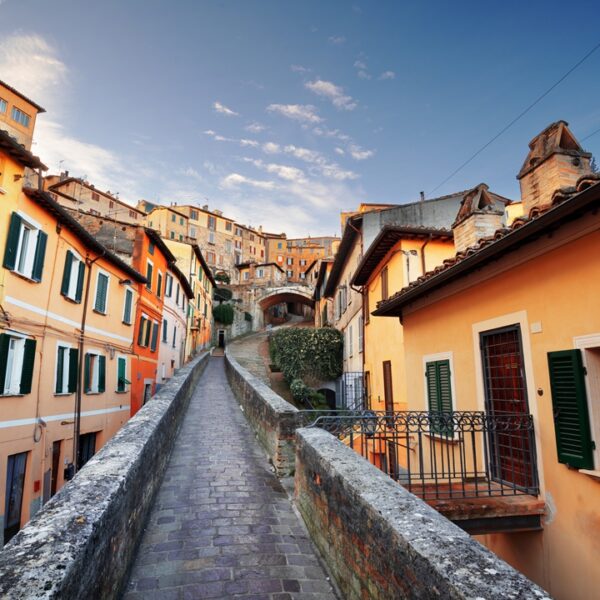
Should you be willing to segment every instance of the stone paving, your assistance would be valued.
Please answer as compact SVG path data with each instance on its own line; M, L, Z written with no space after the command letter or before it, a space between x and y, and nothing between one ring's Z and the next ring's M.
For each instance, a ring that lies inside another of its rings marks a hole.
M215 598L240 598L259 600L288 600L297 599L330 600L336 597L304 528L281 484L272 471L226 380L223 357L212 357L193 396L154 505L138 552L124 600L157 600Z

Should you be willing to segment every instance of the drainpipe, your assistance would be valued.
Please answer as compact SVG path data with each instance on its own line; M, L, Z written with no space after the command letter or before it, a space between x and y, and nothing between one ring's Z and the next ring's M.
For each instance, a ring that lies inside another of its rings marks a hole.
M424 275L426 271L425 252L425 248L429 243L432 239L432 235L430 234L429 236L421 246L420 249L422 271L421 275Z
M77 472L81 413L81 406L83 382L84 339L85 331L87 310L92 272L92 265L106 254L106 250L103 249L102 253L92 260L86 259L86 265L88 268L88 275L85 291L81 324L81 333L79 343L78 371L74 417L73 458L73 475Z

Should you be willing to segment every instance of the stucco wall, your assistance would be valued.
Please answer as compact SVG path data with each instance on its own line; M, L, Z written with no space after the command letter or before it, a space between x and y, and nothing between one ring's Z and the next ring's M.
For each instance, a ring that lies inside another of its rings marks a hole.
M0 553L0 597L10 599L54 598L64 600L88 598L118 599L155 493L161 482L173 444L193 390L209 358L205 353L181 369L102 449L84 467L69 484L62 488L29 523Z

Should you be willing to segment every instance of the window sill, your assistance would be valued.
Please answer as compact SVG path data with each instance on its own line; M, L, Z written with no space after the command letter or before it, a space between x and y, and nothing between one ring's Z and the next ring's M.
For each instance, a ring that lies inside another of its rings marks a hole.
M87 395L100 395L104 393L105 392L93 391L85 391L84 393Z
M115 393L118 394L127 394L128 392L128 390L115 390Z
M78 301L75 299L65 295L63 295L63 298L67 301L74 304L81 304L81 301Z
M131 326L133 324L125 321L122 321L122 325L123 324L127 326Z
M55 397L70 396L74 394L76 392L61 392L59 393L54 393L54 395Z
M96 313L105 316L107 316L107 312L104 312L99 310L95 308L91 309Z
M0 398L19 397L23 397L27 394L15 393L7 393L5 394L0 394Z
M32 278L32 277L22 273L16 270L11 270L12 273L20 278L32 283L40 283L40 281L38 281Z
M579 472L597 480L600 481L600 470L579 469Z

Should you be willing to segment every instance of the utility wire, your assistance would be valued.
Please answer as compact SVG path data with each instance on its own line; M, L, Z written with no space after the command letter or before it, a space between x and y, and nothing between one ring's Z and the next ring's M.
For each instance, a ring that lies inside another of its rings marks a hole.
M484 145L479 149L469 158L456 169L444 180L429 192L430 195L442 186L447 182L466 166L518 121L552 91L585 61L600 47L600 42L599 42L559 79L502 129ZM588 138L597 133L597 131L587 136Z
M600 128L598 129L597 129L585 137L581 140L582 142L590 138L600 132Z

